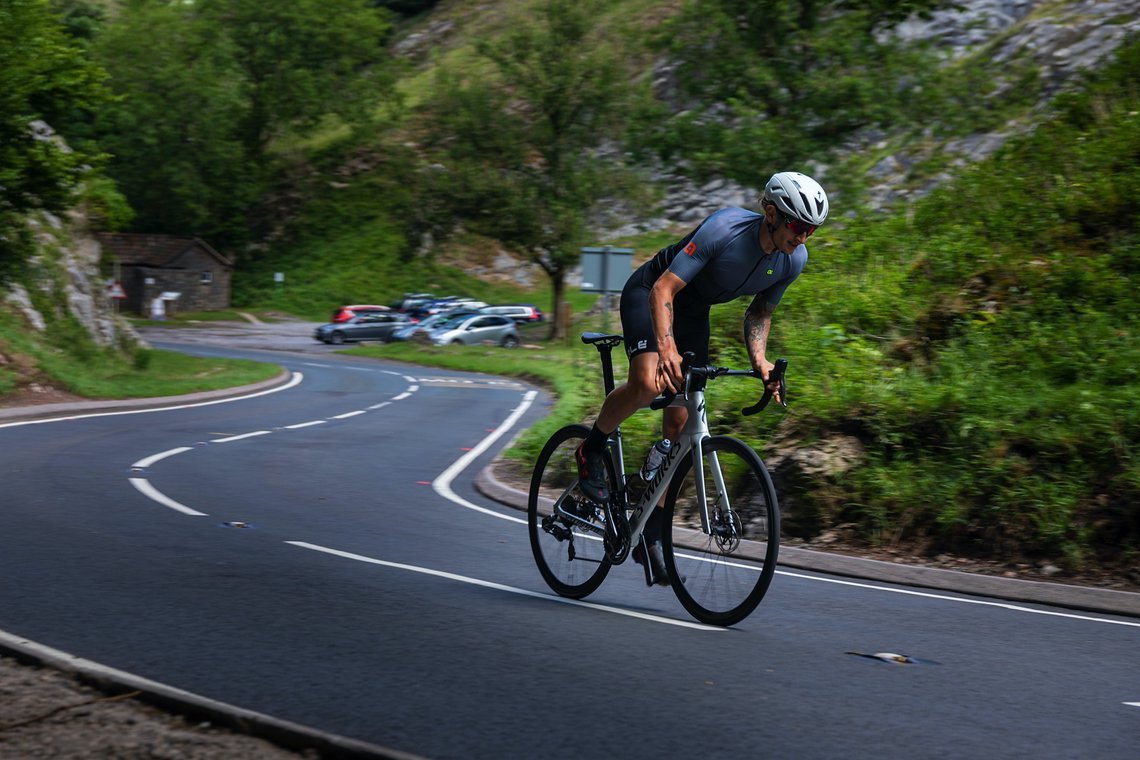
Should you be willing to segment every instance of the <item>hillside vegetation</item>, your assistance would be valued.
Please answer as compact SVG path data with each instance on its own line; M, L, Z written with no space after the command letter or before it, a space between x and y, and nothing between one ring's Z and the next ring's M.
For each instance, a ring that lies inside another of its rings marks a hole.
M771 457L785 505L788 533L808 540L838 526L864 542L1021 561L1049 561L1074 572L1096 563L1126 572L1140 561L1140 473L1134 458L1138 427L1134 297L1140 219L1140 43L1124 45L1113 61L1043 105L1045 86L1030 55L994 63L985 47L950 61L929 42L903 43L890 33L896 23L949 2L663 1L525 0L343 4L344 14L366 14L371 37L329 51L352 32L337 24L323 42L303 32L329 12L315 0L298 0L280 27L282 51L276 77L262 78L264 60L241 36L275 13L252 0L208 0L184 5L56 2L85 60L105 68L117 100L59 112L56 127L104 164L137 215L103 212L102 225L205 235L237 256L236 301L318 319L338 302L389 302L407 291L462 292L496 301L591 304L566 281L581 245L605 242L633 247L643 259L692 224L643 225L643 233L611 233L622 221L651 220L664 184L726 179L754 189L775 169L800 168L822 180L832 196L832 218L809 242L811 260L776 312L769 354L790 359L791 405L784 415L744 420L732 412L747 401L720 394L712 427L747 439ZM892 206L869 202L870 168L891 151L908 149L920 157L906 176L914 200ZM713 355L718 363L742 365L741 303L714 308ZM996 130L1017 134L986 159L968 165L938 148L949 138ZM592 374L558 343L534 349L566 369L555 377L591 384ZM567 418L587 417L597 408L590 389L574 397ZM493 280L473 274L509 253L515 270ZM166 41L143 61L129 53L158 29ZM638 419L629 431L637 446L649 442L653 421ZM537 362L500 361L496 370L535 374ZM528 437L513 455L525 461L537 443ZM100 208L117 209L114 192L104 189ZM339 86L353 101L332 107ZM285 289L275 289L273 272L285 272Z

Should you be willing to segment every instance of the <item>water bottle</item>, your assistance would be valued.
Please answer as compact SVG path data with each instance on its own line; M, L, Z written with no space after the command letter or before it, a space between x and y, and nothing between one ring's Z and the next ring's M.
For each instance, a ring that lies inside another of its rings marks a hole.
M651 448L639 473L640 478L647 484L652 481L668 454L671 448L671 441L667 439L662 439L655 443Z

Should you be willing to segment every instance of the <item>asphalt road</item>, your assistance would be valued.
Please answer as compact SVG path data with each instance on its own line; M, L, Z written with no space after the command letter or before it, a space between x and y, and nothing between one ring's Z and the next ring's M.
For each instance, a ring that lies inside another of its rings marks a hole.
M550 596L534 568L521 515L474 488L475 477L512 435L544 412L543 398L513 381L327 355L211 348L203 343L185 350L272 359L294 374L295 384L238 401L0 427L0 466L5 474L0 535L0 630L205 697L333 734L434 758L720 757L875 758L1135 758L1140 732L1140 621L1133 617L1008 601L784 568L757 612L732 630L706 628L690 620L666 588L647 589L633 564L618 567L585 605ZM861 655L907 654L910 665Z

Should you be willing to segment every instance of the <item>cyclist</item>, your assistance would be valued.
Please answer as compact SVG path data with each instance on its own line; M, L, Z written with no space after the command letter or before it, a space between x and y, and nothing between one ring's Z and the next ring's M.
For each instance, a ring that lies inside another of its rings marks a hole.
M830 206L825 192L815 180L799 172L778 172L769 179L760 198L761 213L731 206L715 212L681 240L661 250L632 274L621 294L620 313L630 367L627 381L607 395L592 429L576 454L581 492L594 502L605 503L609 497L603 451L608 437L622 422L666 389L673 392L682 390L682 353L693 352L696 364L708 364L709 322L710 306L746 295L754 296L744 315L744 337L751 365L767 382L773 365L765 356L772 315L786 288L799 276L807 260L806 239L825 221ZM650 556L646 558L638 545L633 558L642 565L649 560L655 584L668 585L660 548L660 513L654 509L643 530ZM675 443L688 415L683 407L671 406L663 410L662 437ZM779 403L778 389L773 382L769 387Z

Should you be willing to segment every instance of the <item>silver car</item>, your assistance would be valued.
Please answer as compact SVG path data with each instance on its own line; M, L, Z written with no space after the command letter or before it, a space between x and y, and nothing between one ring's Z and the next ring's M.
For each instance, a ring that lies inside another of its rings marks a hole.
M438 345L454 344L475 345L485 343L491 343L510 348L520 345L520 336L514 321L508 317L497 315L472 314L458 317L447 320L428 334L432 342Z

